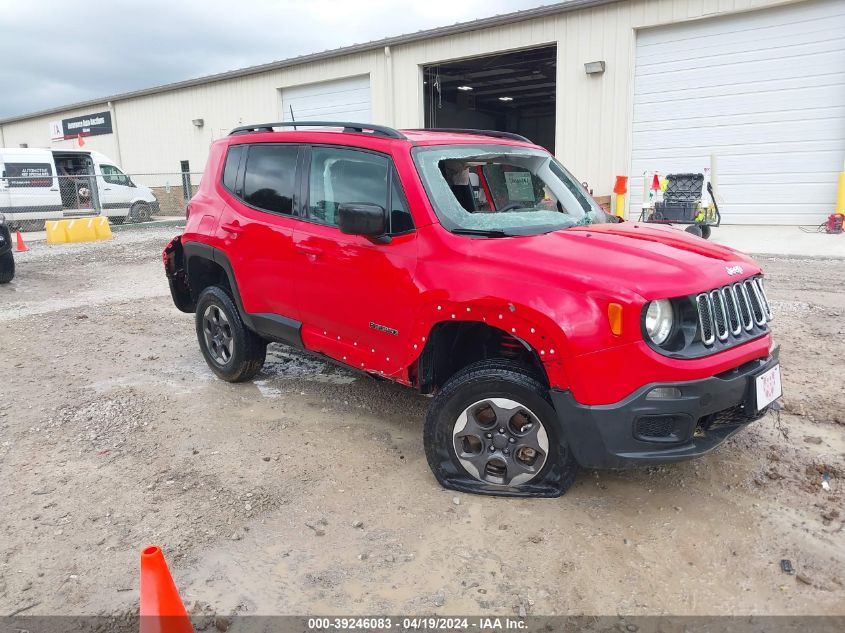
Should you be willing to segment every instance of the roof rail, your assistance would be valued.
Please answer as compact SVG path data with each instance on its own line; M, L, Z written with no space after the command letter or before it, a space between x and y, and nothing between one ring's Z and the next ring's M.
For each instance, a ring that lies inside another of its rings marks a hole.
M282 127L342 127L344 132L353 133L365 133L368 129L372 134L389 138L400 139L406 138L403 134L395 129L380 125L349 122L313 121L287 121L283 122L277 122L247 125L234 128L229 134L232 135L256 132L272 132L273 128Z
M465 128L419 128L409 131L432 132L442 132L457 133L488 136L498 138L508 139L531 143L534 143L531 140L518 134L494 130L489 130Z

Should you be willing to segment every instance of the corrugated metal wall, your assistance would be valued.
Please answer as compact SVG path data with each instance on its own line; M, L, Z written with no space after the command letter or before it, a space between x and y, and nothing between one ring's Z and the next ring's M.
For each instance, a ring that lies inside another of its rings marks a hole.
M635 29L794 2L803 0L623 0L617 3L392 47L389 57L380 49L222 81L118 101L113 104L119 138L119 151L114 135L86 138L86 148L99 150L120 162L128 173L177 172L181 160L190 160L192 172L203 169L209 143L239 124L281 119L280 88L357 75L370 75L373 121L401 127L421 127L424 123L421 67L437 62L553 43L558 44L556 152L579 179L589 181L598 195L610 192L615 174L625 174L629 170ZM106 105L3 124L0 138L6 146L50 147L49 120L109 109ZM600 77L585 75L584 62L604 59L608 70ZM74 140L51 144L55 146L75 146ZM203 118L203 128L194 127L192 119Z

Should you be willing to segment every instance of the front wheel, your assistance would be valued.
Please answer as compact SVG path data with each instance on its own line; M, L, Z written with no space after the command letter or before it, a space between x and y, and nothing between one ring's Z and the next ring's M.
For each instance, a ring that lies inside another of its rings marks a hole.
M15 272L15 265L13 253L10 251L0 256L0 284L9 283L14 278Z
M137 202L131 206L128 218L131 222L135 223L148 222L151 218L151 209L148 204L141 202Z
M438 481L445 487L468 492L496 495L556 497L564 493L574 482L578 466L561 433L556 413L548 398L548 390L530 370L503 360L485 360L470 365L451 377L433 400L428 412L424 433L425 452L430 466Z
M242 382L252 379L262 368L265 360L267 343L243 324L238 311L230 296L222 287L210 286L202 291L196 304L196 329L199 345L206 362L215 374L222 379L229 382Z

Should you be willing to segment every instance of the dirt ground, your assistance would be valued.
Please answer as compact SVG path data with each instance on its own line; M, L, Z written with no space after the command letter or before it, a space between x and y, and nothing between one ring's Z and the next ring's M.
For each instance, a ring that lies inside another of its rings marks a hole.
M120 614L138 608L138 551L152 542L163 546L184 599L220 613L271 614L357 613L362 614L845 614L845 413L841 404L845 372L845 261L762 258L776 315L773 327L782 349L786 409L763 420L700 461L624 472L582 472L574 487L560 500L484 498L441 490L427 467L420 438L427 399L400 387L356 376L312 358L272 344L264 371L254 383L231 385L214 378L199 353L192 318L172 307L159 253L176 228L124 230L107 243L50 247L38 242L17 258L18 278L0 290L0 589L0 614ZM780 569L780 559L790 559L798 573L789 576Z

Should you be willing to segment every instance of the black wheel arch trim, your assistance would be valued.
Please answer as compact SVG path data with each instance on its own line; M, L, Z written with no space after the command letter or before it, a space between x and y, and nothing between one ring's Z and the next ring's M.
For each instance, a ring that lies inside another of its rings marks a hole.
M209 245L192 241L182 242L185 257L186 275L190 280L190 267L193 259L204 259L214 262L222 268L227 277L232 296L242 320L247 327L263 337L275 341L302 348L301 330L302 322L282 315L270 313L249 313L245 311L233 268L228 258L223 251Z

